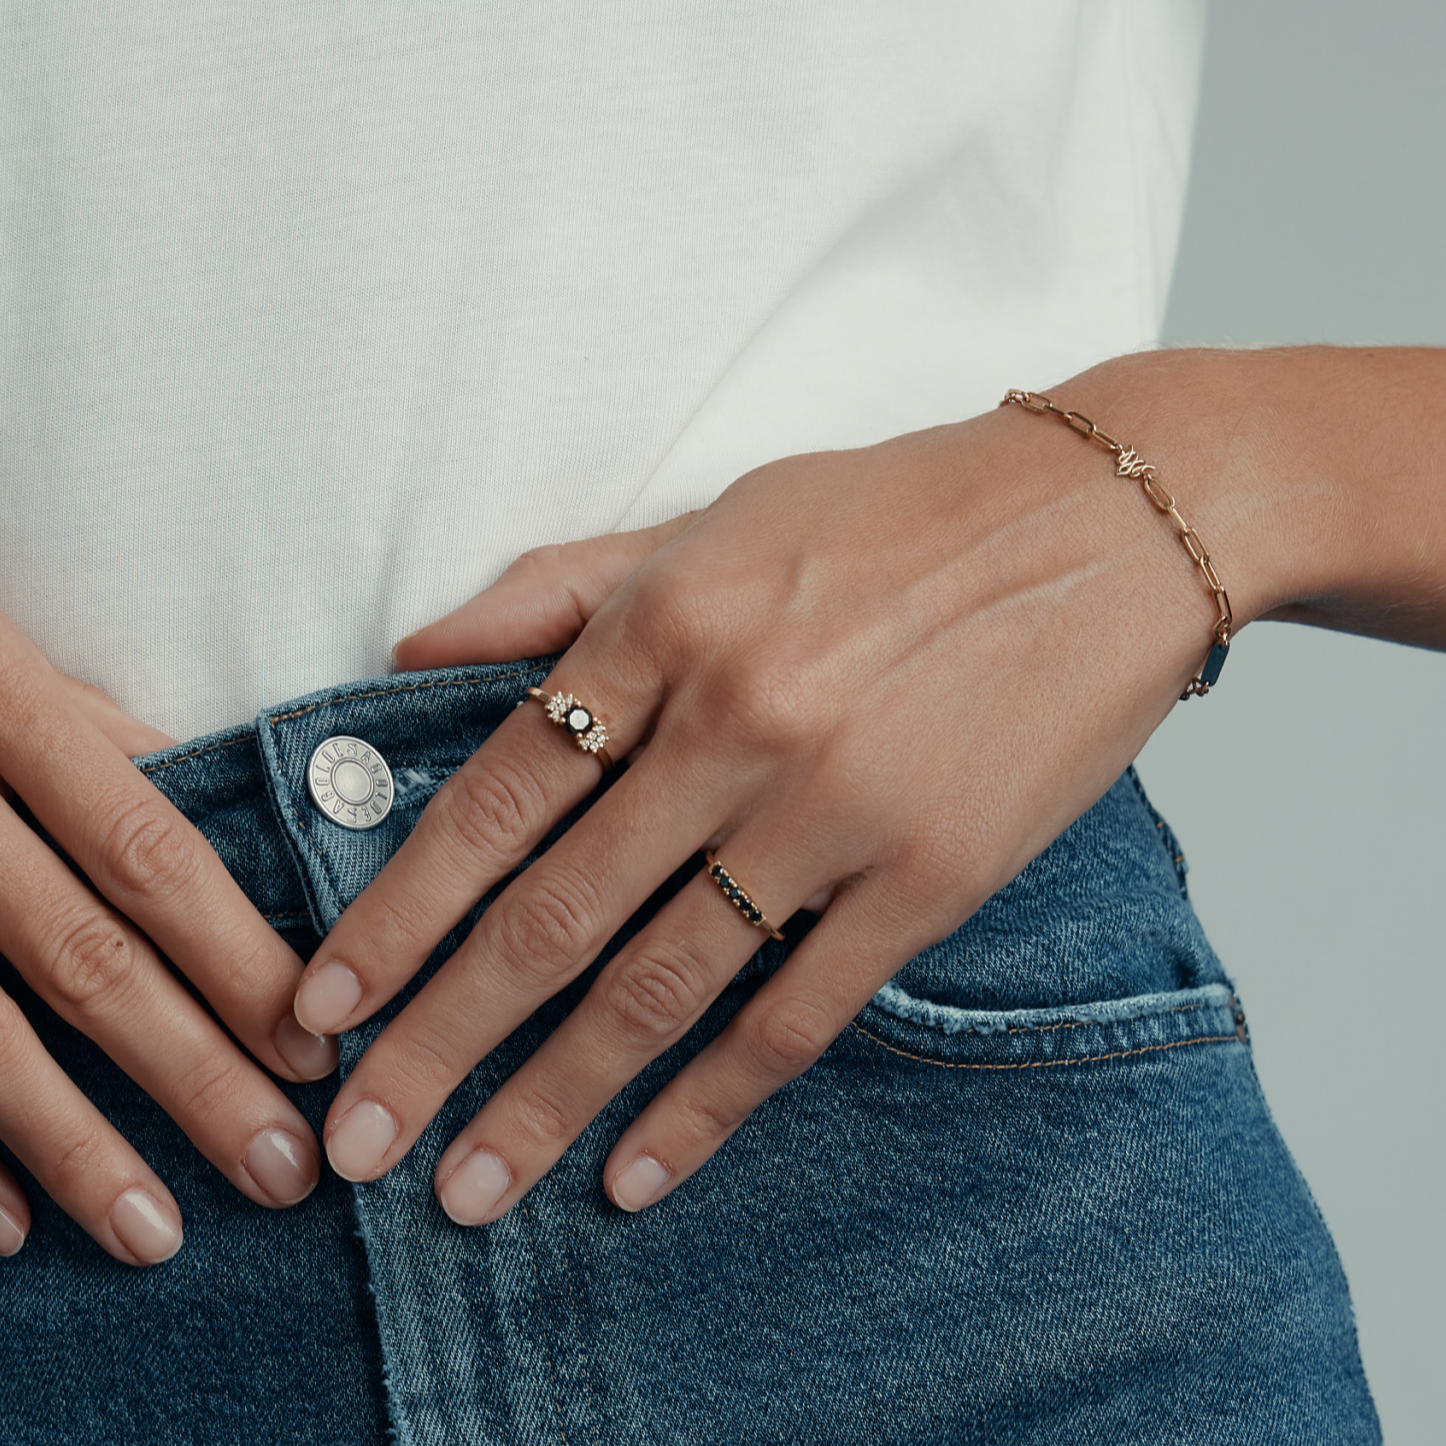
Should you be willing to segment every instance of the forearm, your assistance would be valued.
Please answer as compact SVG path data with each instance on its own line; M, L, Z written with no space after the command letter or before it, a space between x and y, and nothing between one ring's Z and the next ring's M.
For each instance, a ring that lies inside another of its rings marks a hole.
M1307 347L1263 351L1179 350L1116 359L1055 389L1057 403L1083 412L1156 465L1188 521L1198 529L1230 594L1237 627L1260 617L1289 620L1446 649L1446 349ZM1201 619L1211 621L1206 597Z

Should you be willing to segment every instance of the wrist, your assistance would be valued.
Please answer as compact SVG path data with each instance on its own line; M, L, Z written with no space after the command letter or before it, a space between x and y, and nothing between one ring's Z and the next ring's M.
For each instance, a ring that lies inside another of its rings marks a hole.
M1186 350L1153 352L1115 359L1054 389L1058 401L1084 413L1153 462L1184 516L1200 535L1229 594L1237 630L1257 617L1284 618L1441 646L1446 628L1439 599L1446 572L1446 502L1426 439L1439 435L1446 413L1446 352L1313 347L1264 351Z

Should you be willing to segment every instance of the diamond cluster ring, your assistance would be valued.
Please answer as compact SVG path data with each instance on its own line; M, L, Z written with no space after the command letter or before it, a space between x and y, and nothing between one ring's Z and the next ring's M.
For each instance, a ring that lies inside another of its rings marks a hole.
M608 740L606 725L587 706L570 694L550 694L536 687L528 689L528 696L543 704L550 720L570 734L580 749L596 756L606 771L615 765L605 746Z

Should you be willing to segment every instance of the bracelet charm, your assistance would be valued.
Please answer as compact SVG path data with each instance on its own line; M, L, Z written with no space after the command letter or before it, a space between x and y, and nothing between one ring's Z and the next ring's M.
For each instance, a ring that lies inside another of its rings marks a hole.
M1054 416L1088 441L1093 441L1114 456L1116 476L1138 481L1148 500L1174 523L1180 540L1210 589L1217 613L1211 645L1205 661L1187 685L1180 699L1206 695L1217 682L1228 655L1234 621L1228 596L1198 533L1181 517L1172 494L1159 482L1154 466L1139 456L1132 446L1120 442L1078 412L1061 410L1047 396L1010 388L999 406L1018 405L1033 413Z

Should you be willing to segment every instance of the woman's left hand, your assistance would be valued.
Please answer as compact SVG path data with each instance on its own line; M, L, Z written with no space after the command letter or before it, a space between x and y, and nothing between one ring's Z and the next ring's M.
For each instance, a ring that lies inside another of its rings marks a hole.
M613 1148L603 1179L612 1200L629 1211L652 1204L701 1166L765 1097L809 1067L885 981L919 950L951 932L1109 787L1171 707L1207 652L1215 613L1207 590L1167 524L1101 452L1053 421L1011 409L860 450L786 458L741 478L709 509L659 527L530 553L471 602L397 647L405 669L497 661L567 648L546 689L578 696L606 722L609 750L632 765L565 836L509 886L465 942L371 1046L334 1102L323 1137L334 1168L347 1179L373 1179L398 1162L469 1069L587 966L665 879L698 850L711 848L775 926L805 907L823 918L723 1031L656 1096ZM613 1095L692 1026L763 940L702 869L602 970L582 1002L444 1151L434 1177L443 1208L460 1224L500 1217L545 1173ZM598 784L601 766L531 704L510 716L438 793L397 855L341 918L305 972L295 1010L308 1031L332 1033L364 1021L399 990L464 914ZM1153 460L1178 442L1158 411L1097 372L1055 393L1140 445ZM1197 469L1186 506L1232 582L1227 519Z

